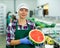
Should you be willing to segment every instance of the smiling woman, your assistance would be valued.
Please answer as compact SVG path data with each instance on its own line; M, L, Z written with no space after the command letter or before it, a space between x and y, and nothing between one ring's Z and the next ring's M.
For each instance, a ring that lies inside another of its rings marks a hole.
M26 19L26 16L27 18L29 8L28 7L25 3L23 3L19 5L17 9L17 13L19 17L16 22L14 22L10 23L7 29L7 44L6 48L14 48L14 44L15 46L15 48L35 48L34 45L31 44L30 40L27 39L27 37L30 31L31 30L35 28L35 24L32 22Z

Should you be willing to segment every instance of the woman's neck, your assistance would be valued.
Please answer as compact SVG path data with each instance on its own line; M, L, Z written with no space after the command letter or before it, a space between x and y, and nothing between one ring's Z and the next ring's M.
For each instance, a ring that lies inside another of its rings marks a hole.
M18 24L23 26L26 25L26 19L23 19L19 18L18 20Z

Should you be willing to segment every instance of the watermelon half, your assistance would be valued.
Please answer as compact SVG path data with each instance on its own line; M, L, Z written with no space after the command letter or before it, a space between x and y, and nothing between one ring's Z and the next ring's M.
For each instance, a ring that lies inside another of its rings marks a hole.
M41 33L43 32L37 29L34 29L29 32L29 37L30 41L31 41L35 44L39 44L44 42L45 41L45 37L43 33Z

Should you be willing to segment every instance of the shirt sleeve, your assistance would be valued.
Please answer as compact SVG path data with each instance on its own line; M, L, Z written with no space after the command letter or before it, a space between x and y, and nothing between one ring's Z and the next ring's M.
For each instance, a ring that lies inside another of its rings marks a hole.
M35 23L31 23L31 28L33 29L37 28L35 26Z
M34 29L36 29L35 22L34 24Z
M9 45L10 45L10 41L13 40L14 40L14 35L15 37L13 27L12 28L12 24L11 22L7 28L6 39L6 44Z
M31 22L30 25L31 29L35 29L36 28L35 23Z

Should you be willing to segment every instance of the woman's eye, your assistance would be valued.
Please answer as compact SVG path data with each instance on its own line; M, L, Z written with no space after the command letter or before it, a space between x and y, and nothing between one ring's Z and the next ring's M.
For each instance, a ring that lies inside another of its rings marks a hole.
M28 9L20 9L20 11L24 11L28 12Z
M26 9L24 10L28 12L28 9Z
M20 9L20 11L23 11L23 9Z

